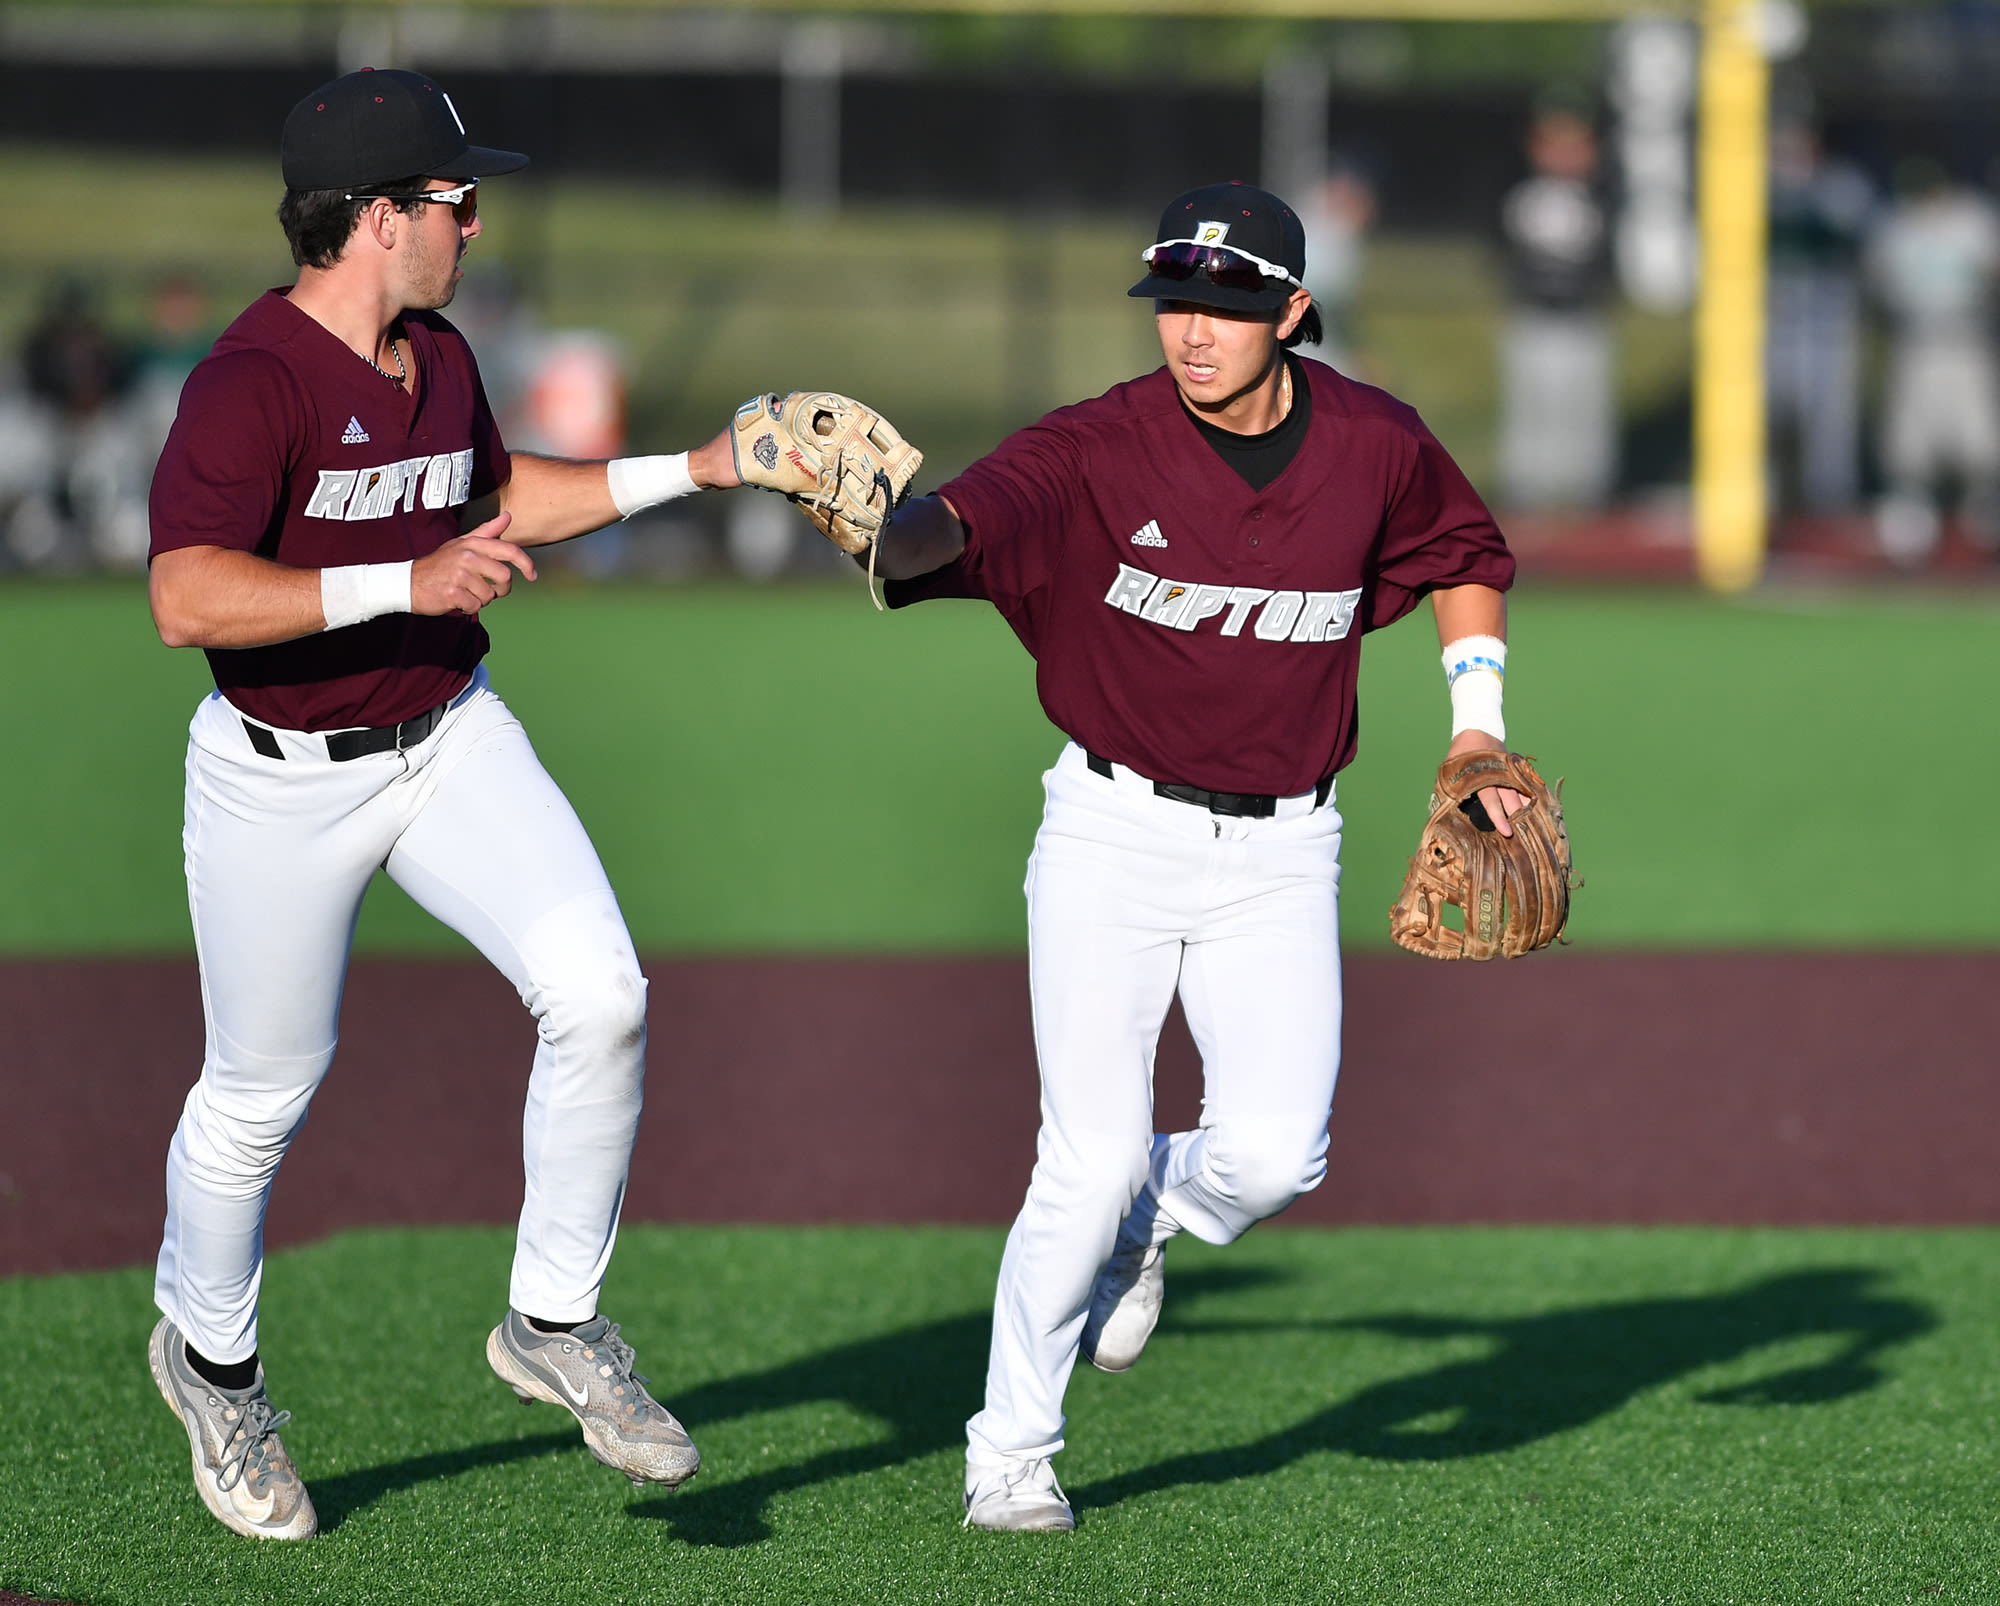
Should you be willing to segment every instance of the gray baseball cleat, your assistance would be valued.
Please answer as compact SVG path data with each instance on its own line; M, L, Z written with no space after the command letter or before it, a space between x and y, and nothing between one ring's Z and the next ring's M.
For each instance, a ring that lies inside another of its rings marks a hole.
M1080 1355L1100 1370L1116 1374L1130 1369L1138 1360L1157 1323L1164 1300L1163 1246L1119 1246L1097 1277L1080 1343Z
M1050 1459L978 1458L967 1458L964 1526L1002 1532L1069 1532L1075 1528L1074 1514L1058 1483Z
M525 1404L538 1400L565 1408L579 1419L587 1447L600 1462L625 1474L637 1486L654 1483L673 1488L695 1475L700 1465L700 1455L679 1422L643 1386L647 1380L631 1371L635 1352L618 1337L619 1329L600 1314L571 1332L544 1334L534 1329L520 1313L513 1310L488 1338L485 1352L493 1370Z
M267 1397L261 1365L251 1388L227 1391L205 1380L187 1362L183 1334L163 1316L149 1340L149 1368L163 1398L180 1418L189 1437L195 1486L204 1504L217 1519L237 1533L254 1538L289 1540L313 1537L317 1530L316 1512L298 1472L285 1451L276 1430L290 1421L290 1413L274 1411Z

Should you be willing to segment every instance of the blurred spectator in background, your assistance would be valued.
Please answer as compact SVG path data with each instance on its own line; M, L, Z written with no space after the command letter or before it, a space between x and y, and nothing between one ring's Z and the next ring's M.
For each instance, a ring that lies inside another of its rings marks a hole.
M87 281L69 276L57 282L46 296L41 314L23 341L22 366L29 393L72 421L92 418L118 395L128 376L128 361L98 319L96 292Z
M1826 159L1811 123L1791 119L1775 127L1770 151L1768 397L1778 506L1799 505L1814 513L1836 513L1855 506L1859 491L1860 255L1876 202L1868 177L1851 164Z
M1344 374L1359 378L1355 358L1354 309L1365 267L1366 237L1376 215L1376 190L1368 173L1358 163L1337 157L1330 163L1327 176L1309 195L1299 214L1306 236L1305 284L1319 305L1326 333L1316 355Z
M141 520L152 473L177 411L180 393L192 369L208 352L219 330L210 317L206 294L197 276L174 268L156 277L147 300L147 325L132 354L128 412L135 472L121 493L136 505ZM131 550L108 555L116 562L143 563L147 544L142 524L136 544ZM129 524L129 516L120 515L120 529Z
M156 278L148 298L148 327L134 353L133 365L138 383L149 381L171 383L176 394L197 363L206 356L219 330L211 323L204 291L196 276L173 269Z
M56 425L53 410L29 397L16 364L10 361L0 388L0 568L38 562L53 551L60 535L50 491Z
M541 334L521 348L524 360L514 437L519 449L578 459L610 458L619 455L624 440L627 406L626 364L621 345L611 334L589 330L558 330ZM626 571L632 562L634 529L623 519L574 541L565 556L568 565L593 578L607 578Z
M1606 306L1610 282L1607 208L1595 188L1599 144L1582 103L1550 96L1537 109L1526 144L1532 174L1506 194L1501 214L1512 298L1501 339L1501 407L1499 461L1502 501L1512 508L1594 507L1609 498L1616 470L1616 428L1612 334Z
M1889 485L1877 511L1877 535L1887 556L1904 567L1922 564L1935 549L1941 534L1938 493L1947 476L1957 482L1966 534L1989 550L2000 546L2000 366L1996 366L1990 319L1992 292L2000 264L2000 223L1989 200L1952 180L1941 165L1913 159L1898 170L1895 202L1868 243L1865 271L1890 324L1891 342L1881 433L1881 453Z
M96 557L114 560L133 532L119 529L121 489L137 470L130 429L115 408L131 380L129 354L109 335L98 314L96 292L86 280L68 276L54 283L21 348L21 368L29 405L24 429L39 438L7 519L6 542L15 560L32 567L75 568ZM138 549L144 551L143 511Z

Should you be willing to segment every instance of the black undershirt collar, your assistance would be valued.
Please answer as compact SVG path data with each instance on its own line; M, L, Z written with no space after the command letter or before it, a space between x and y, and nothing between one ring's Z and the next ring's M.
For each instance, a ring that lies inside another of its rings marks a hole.
M1190 420L1227 465L1255 491L1261 492L1285 470L1306 438L1311 415L1311 393L1309 380L1298 360L1288 353L1285 360L1291 375L1293 403L1287 415L1271 430L1255 435L1238 434L1209 423L1180 401Z

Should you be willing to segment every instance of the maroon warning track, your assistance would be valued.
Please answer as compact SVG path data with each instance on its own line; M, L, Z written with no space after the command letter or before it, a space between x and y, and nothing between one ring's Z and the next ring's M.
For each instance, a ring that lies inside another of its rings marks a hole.
M1297 1222L1951 1223L2000 1220L2000 1089L1990 1046L2000 1039L2000 956L1555 955L1477 967L1373 955L1347 963L1348 1016L1327 1183L1285 1218ZM1036 1084L1023 960L1015 958L654 960L647 1104L626 1209L627 1220L1005 1222L1019 1203L1034 1153ZM0 962L0 1002L12 1036L0 1089L0 1275L146 1262L157 1248L165 1147L202 1055L202 1021L192 961ZM520 1205L520 1106L534 1041L531 1022L504 981L477 963L367 961L352 967L337 1060L286 1163L270 1213L269 1242L282 1246L358 1223L509 1222ZM1199 1064L1177 1012L1168 1023L1157 1079L1161 1126L1182 1127L1199 1119Z

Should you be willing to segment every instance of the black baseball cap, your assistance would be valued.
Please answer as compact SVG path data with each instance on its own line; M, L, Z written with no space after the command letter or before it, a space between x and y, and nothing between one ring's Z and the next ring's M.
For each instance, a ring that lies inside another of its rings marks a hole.
M1243 312L1277 313L1303 278L1305 259L1304 227L1290 207L1274 194L1237 180L1200 187L1175 198L1164 210L1155 237L1154 247L1177 245L1217 248L1259 268L1262 283L1255 287L1216 284L1205 269L1181 277L1168 277L1149 266L1149 275L1128 291L1129 296L1190 302ZM1290 279L1270 273L1274 267Z
M470 145L451 97L425 75L396 69L361 69L325 84L296 104L286 118L281 141L281 165L285 185L294 190L328 190L377 185L413 176L467 179L513 172L528 164L524 154Z

